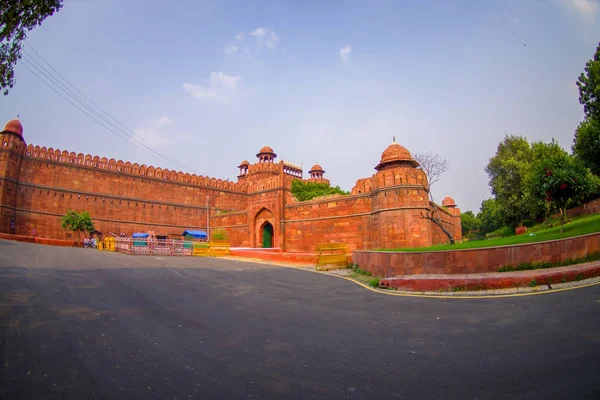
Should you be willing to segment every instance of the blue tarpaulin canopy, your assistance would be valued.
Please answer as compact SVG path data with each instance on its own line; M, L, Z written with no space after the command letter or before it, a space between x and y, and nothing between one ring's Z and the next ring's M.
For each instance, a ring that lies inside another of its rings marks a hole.
M133 233L132 237L135 238L148 238L149 236L149 234L147 233Z
M205 231L193 230L185 230L182 234L182 236L186 236L188 235L194 237L192 238L201 239L206 239L208 236L206 232Z

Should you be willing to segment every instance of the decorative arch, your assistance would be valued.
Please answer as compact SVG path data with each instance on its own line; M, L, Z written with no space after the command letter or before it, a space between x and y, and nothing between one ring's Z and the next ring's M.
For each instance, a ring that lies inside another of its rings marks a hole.
M274 213L269 209L263 206L256 214L254 218L254 247L261 248L266 246L271 247L275 247L277 243L275 225L276 227Z

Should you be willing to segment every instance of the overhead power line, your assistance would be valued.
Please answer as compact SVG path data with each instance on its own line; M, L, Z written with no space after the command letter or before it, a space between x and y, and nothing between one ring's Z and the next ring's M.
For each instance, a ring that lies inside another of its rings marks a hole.
M29 63L29 61L22 59L22 64L24 67L44 84L70 104L83 113L99 125L107 130L112 133L125 139L120 132L116 131L109 126L105 125L102 121L98 119L92 114L84 108L83 108L67 96L66 96L49 83L39 74L34 71L35 65ZM136 144L136 143L130 142L132 145L140 150L144 151L146 150ZM156 156L152 156L156 158Z
M159 150L143 142L143 138L141 138L114 118L83 93L50 64L30 45L26 43L26 44L35 54L41 60L71 87L91 104L91 106L87 104L75 94L51 73L38 62L36 63L49 74L54 77L56 81L83 105L90 110L96 115L118 130L126 132L127 136L131 136L135 140L154 153L172 163L189 170L190 168L173 159ZM25 48L24 50L28 55L33 56Z
M44 59L32 46L26 43L26 45L33 53L29 52L25 47L22 60L24 67L43 83L81 112L102 127L145 153L162 162L166 162L186 171L191 172L193 169L167 155L163 152L146 143L141 137L118 121L88 97L76 87L57 70ZM40 59L50 68L48 69L38 60Z

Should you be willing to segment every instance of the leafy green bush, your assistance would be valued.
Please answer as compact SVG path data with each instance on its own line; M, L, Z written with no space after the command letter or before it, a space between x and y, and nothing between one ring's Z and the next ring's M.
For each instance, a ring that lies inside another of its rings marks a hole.
M222 241L226 241L228 238L226 231L222 229L217 229L211 233L211 240Z
M375 277L375 278L369 280L368 284L373 287L377 287L379 285L380 279L379 277Z
M68 209L66 214L61 219L61 228L67 231L72 231L78 234L79 238L79 242L81 242L81 232L92 232L95 228L92 220L90 215L88 211L84 211L78 212L74 210Z
M312 199L316 197L335 194L346 195L350 193L339 188L339 186L333 187L326 183L320 183L307 181L297 180L292 181L292 193L298 201L307 201Z
M514 235L514 231L512 227L508 226L504 226L494 231L487 234L486 237L487 238L506 237Z

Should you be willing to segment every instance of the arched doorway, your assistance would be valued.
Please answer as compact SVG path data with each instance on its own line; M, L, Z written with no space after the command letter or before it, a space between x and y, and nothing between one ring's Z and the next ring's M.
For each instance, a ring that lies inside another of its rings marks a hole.
M273 234L274 232L273 227L270 222L265 222L262 228L262 247L265 248L272 248L273 246Z

